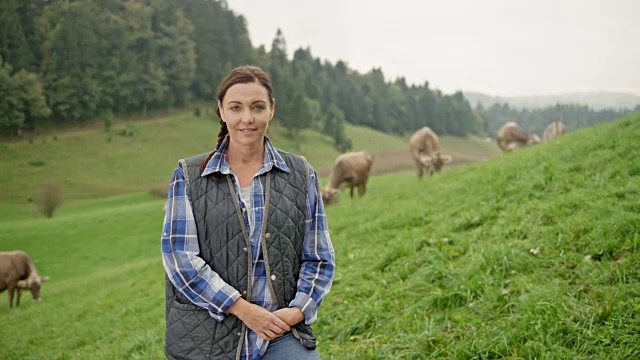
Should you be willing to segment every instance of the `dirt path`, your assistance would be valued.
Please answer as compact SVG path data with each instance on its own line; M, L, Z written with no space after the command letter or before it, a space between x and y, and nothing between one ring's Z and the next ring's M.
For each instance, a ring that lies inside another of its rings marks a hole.
M374 164L371 171L372 175L377 175L381 174L405 171L411 170L415 170L416 165L408 150L402 150L404 151L399 151L380 153L374 154ZM466 154L451 152L447 152L454 158L450 166L455 166L482 161L489 159L491 157L483 156L475 156ZM322 177L328 177L332 168L328 167L326 168L322 168L317 171L318 175Z

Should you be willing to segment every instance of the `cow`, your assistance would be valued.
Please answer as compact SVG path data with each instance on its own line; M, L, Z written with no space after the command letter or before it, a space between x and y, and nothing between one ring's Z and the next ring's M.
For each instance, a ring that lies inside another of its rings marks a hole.
M439 139L436 133L428 127L425 126L417 130L410 138L409 143L410 152L417 166L417 174L420 181L423 177L424 173L429 173L432 177L435 172L440 172L444 164L448 164L452 161L452 157L449 155L444 155L440 153L440 146Z
M554 121L548 125L543 134L543 141L546 142L554 138L559 137L565 134L566 130L564 124L560 121Z
M0 252L0 292L8 289L8 302L9 308L13 308L13 302L14 292L17 288L16 308L19 304L22 290L30 290L34 301L39 301L41 284L49 280L49 277L41 277L38 273L33 263L24 251L10 251L8 252Z
M514 122L507 122L498 130L496 138L497 145L505 152L511 151L524 146L541 143L538 135L534 134L530 135L523 130Z
M373 164L373 157L366 151L360 151L358 152L351 152L339 155L336 160L333 168L330 174L329 181L327 185L321 189L322 198L324 203L328 205L336 203L341 192L345 187L350 187L350 195L353 199L354 188L357 186L359 197L364 196L366 189L366 184L368 180L369 174Z

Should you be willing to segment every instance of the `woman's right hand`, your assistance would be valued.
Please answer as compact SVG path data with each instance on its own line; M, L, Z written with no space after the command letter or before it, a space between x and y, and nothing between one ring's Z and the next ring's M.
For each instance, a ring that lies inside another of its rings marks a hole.
M283 335L290 330L290 327L282 320L272 313L260 306L251 303L242 298L239 298L234 305L227 309L227 312L236 316L248 327L255 332L258 336L264 340L269 341L279 337Z

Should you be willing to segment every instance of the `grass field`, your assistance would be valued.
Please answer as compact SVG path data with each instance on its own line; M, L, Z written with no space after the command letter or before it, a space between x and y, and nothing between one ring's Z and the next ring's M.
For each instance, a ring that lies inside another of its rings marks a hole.
M34 218L34 201L41 185L45 183L57 184L61 189L65 203L73 204L78 201L99 199L107 197L166 188L170 177L179 159L209 151L214 147L219 127L217 122L210 117L196 117L187 113L177 114L149 121L119 123L115 126L111 135L94 127L86 130L68 131L58 134L51 133L35 138L32 143L26 141L0 144L0 166L3 170L0 174L0 221L30 218ZM353 142L354 150L367 150L379 157L376 166L382 172L414 167L408 152L407 139L391 136L364 127L348 126L347 132ZM302 150L285 136L281 126L270 126L270 137L276 146L305 156L321 176L327 176L338 153L332 146L331 139L314 131L305 131L301 133ZM487 158L497 153L497 146L485 143L477 138L466 139L443 137L443 148L465 158L482 153ZM131 131L135 136L124 136L118 135L125 130Z
M419 183L412 172L388 173L371 177L366 197L352 200L345 194L337 205L328 208L329 223L338 264L334 285L320 312L315 327L322 359L429 359L640 358L640 168L640 116L636 116L569 134L560 140L450 170ZM41 274L52 277L43 287L41 304L31 303L29 294L23 294L21 307L8 311L5 292L0 297L0 359L163 359L164 313L164 279L159 246L162 199L149 194L149 189L167 179L179 157L198 153L212 146L213 121L179 115L159 121L136 123L138 133L133 137L114 136L109 144L103 132L70 133L29 143L15 143L0 145L0 166L8 171L0 175L0 250L21 249L30 254ZM47 177L63 185L65 203L52 219L34 216L29 191ZM349 128L355 144L378 144L377 159L404 151L405 139L392 138L363 129ZM336 154L327 138L309 132L302 150L318 170L330 166ZM442 146L453 153L490 157L496 149L475 139L457 144L452 138ZM272 137L279 147L294 150L276 130ZM28 165L37 159L47 162L45 166Z

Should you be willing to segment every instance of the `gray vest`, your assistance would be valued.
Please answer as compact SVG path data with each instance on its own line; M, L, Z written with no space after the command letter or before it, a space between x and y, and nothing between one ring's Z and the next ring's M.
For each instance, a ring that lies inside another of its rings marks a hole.
M202 154L181 161L196 223L200 252L199 256L226 282L238 290L248 302L251 298L251 279L252 258L249 234L245 224L231 176L217 173L201 178L200 164L208 154ZM263 256L265 260L268 284L279 308L287 307L296 295L304 237L308 186L308 167L304 158L278 150L291 171L287 173L275 167L266 174L265 209L261 237ZM240 359L246 326L238 318L230 314L221 323L211 318L207 310L192 303L166 278L166 320L165 353L168 359ZM291 330L306 348L315 348L316 342L311 328L302 321Z

